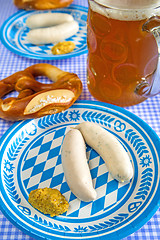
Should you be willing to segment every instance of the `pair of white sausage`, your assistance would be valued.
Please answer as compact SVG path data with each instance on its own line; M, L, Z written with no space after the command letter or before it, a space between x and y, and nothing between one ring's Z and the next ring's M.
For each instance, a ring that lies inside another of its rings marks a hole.
M66 180L72 192L80 199L84 201L93 201L96 197L96 193L93 187L92 181L89 168L87 161L86 154L86 149L85 142L95 150L102 157L106 164L109 171L115 179L121 182L128 181L133 177L133 168L128 155L124 148L116 138L110 133L96 124L88 122L80 123L75 129L70 130L66 135L63 143L62 150L62 163Z
M70 14L60 13L43 13L39 14L31 15L26 21L26 25L32 29L28 32L27 36L27 40L31 43L37 45L53 43L59 42L63 40L72 36L77 33L79 29L79 25L73 18Z

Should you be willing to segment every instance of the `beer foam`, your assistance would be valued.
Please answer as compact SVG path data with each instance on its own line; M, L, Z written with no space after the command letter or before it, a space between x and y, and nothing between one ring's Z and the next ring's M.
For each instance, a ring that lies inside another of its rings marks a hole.
M141 4L141 8L137 9L129 7L129 2L132 3L133 1L133 0L111 0L113 1L105 0L89 0L90 8L94 11L109 18L110 18L123 21L136 21L145 19L149 18L154 15L160 15L160 8L156 8L158 9L152 7L151 9L149 8L152 5L153 7L153 2L155 3L160 1L152 1L146 0L142 1L140 0L136 0L133 2L137 2L137 5L133 5L136 6L140 3L141 2L145 2L147 1L147 5L148 7L142 9L142 5ZM123 2L123 1L127 3L128 1L128 7L129 9L126 8L127 5L126 4L124 8L124 4L121 5L121 8L118 8L118 3L115 7L114 2ZM108 7L107 2L111 2ZM150 1L150 6L149 4ZM105 7L104 5L105 2ZM114 8L113 6L114 4Z
M100 4L105 6L117 8L124 9L141 9L153 7L156 7L160 5L160 0L96 0L94 1Z

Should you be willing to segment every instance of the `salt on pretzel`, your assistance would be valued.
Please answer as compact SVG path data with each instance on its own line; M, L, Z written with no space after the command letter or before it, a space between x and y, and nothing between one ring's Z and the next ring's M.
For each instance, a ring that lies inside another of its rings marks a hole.
M43 116L48 115L54 114L65 110L71 106L77 99L80 95L82 91L82 83L76 74L63 71L55 66L45 63L41 63L30 66L23 71L17 72L10 76L0 81L0 118L12 121L16 121L25 119L38 118ZM38 76L46 76L55 83L46 84L39 82L34 78ZM13 97L2 99L6 94L11 92L15 90L20 93L17 97Z
M40 10L53 9L66 7L70 5L73 1L74 0L14 0L14 4L19 8L24 9L35 9Z

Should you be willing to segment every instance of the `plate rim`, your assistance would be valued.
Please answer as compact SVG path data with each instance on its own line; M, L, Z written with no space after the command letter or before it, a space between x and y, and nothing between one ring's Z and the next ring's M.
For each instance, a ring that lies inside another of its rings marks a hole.
M9 21L17 15L21 13L26 13L26 10L20 9L7 18L0 27L0 39L3 45L9 50L13 53L19 56L24 57L31 59L44 60L55 60L68 59L74 57L81 56L79 55L87 54L88 52L87 44L86 42L86 47L80 52L74 52L66 54L55 56L57 55L43 57L36 55L38 56L34 56L34 53L33 56L26 52L25 53L20 51L20 49L14 49L12 46L8 45L4 38L3 33L4 29ZM83 11L88 12L88 7L83 6L75 4L71 4L70 6L66 7L65 9L70 8L74 9L72 10L79 8L77 9L82 9ZM27 13L37 11L35 10L28 10ZM38 10L44 12L44 11L48 11L47 10ZM62 9L64 9L65 8L61 8ZM54 10L53 8L52 10Z
M113 112L113 110L116 110L119 115L123 114L127 117L128 117L137 122L142 128L142 124L146 133L147 132L153 143L154 138L157 141L154 141L154 146L156 146L156 150L157 150L158 156L160 156L160 152L157 148L158 144L160 144L160 139L156 132L143 120L136 115L129 111L123 108L110 104L97 101L87 100L79 100L75 102L76 103L70 107L72 108L76 106L84 104L89 105L95 105L97 106L106 108ZM139 229L151 219L156 212L160 206L160 200L157 196L158 192L157 190L160 189L160 184L159 184L153 199L146 209L131 223L123 228L125 230L124 233L120 233L118 237L122 238L126 237L133 233ZM44 239L43 237L41 238L37 234L32 232L31 229L24 228L24 226L20 226L11 216L10 218L10 211L5 211L2 206L4 204L0 196L0 209L10 222L14 224L20 230L28 235L37 239ZM16 127L20 127L21 129L21 125L25 125L29 122L34 120L32 119L28 119L30 120L25 120L16 122L11 126L9 128L2 136L0 140L1 143L3 143L5 139L8 136L9 132L12 136L12 133ZM148 211L148 208L151 208L151 203L155 203L153 208L150 210L149 214L142 219L143 215L145 215L146 211ZM106 239L107 235L107 234L104 235L99 237L102 239ZM60 239L61 237L54 236L53 238L56 239ZM138 226L133 224L134 222L138 222ZM93 239L99 238L98 234L97 236L93 237ZM129 227L131 224L135 226L131 228L129 228ZM2 149L3 148L0 148L0 153ZM146 129L150 131L146 131L146 130ZM120 231L122 230L117 230ZM52 238L47 238L50 239Z

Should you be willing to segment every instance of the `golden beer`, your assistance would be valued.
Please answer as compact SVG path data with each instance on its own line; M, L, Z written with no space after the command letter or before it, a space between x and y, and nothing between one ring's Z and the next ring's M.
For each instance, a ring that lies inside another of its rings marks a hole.
M146 79L152 82L152 76L156 69L158 60L158 47L155 38L151 32L143 31L143 24L147 21L150 16L147 10L146 10L145 14L143 10L120 10L108 8L101 5L93 1L89 1L89 8L87 26L87 39L88 49L87 72L87 83L90 93L98 100L121 106L129 106L137 104L145 100L147 98L136 93L138 84Z

